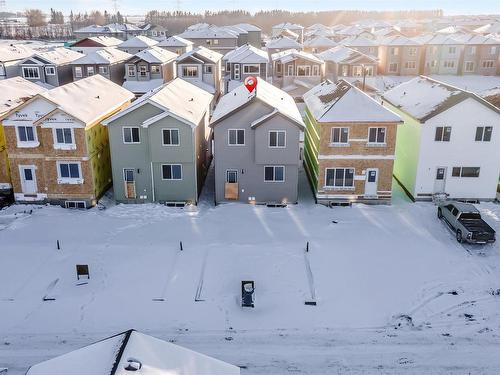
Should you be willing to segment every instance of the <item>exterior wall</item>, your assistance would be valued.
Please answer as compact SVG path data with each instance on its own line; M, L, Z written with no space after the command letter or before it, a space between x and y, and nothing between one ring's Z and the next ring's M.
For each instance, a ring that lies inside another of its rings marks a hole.
M425 50L425 57L424 74L450 74L454 75L458 74L462 61L462 57L463 45L428 45ZM454 61L454 67L445 67L445 61ZM456 51L455 53L450 53L450 47L455 47ZM431 66L433 61L435 62L435 66Z
M123 47L117 46L117 49L128 53L134 55L140 52L149 48L150 47Z
M193 49L192 45L188 45L190 46L171 46L173 47L167 46L158 46L166 50L170 51L179 55L179 56L183 54L192 50Z
M221 90L221 81L222 77L221 66L222 62L218 61L216 64L210 63L205 63L183 62L177 63L177 76L189 82L193 83L193 81L198 82L202 82L214 88L215 93L216 97ZM198 70L198 76L194 77L183 76L183 68L187 66L196 66ZM213 73L205 73L205 65L212 65L212 69Z
M3 127L0 123L0 194L10 192L12 187L11 180L6 143L4 131Z
M318 189L319 173L319 160L318 160L320 145L320 132L319 125L307 107L306 110L304 120L306 127L304 138L304 165L310 182L314 192L316 194Z
M422 52L422 48L418 46L379 46L379 64L378 68L380 74L389 75L418 75L420 71ZM394 72L390 71L390 63L398 63L397 70ZM405 67L405 63L415 62L415 68ZM398 48L398 54L394 55L391 50L393 48ZM412 49L416 49L416 54L411 54Z
M89 67L94 67L94 75L99 74L117 84L122 85L124 81L125 71L125 66L123 62L111 65L107 64L80 64L76 65L72 64L73 81L76 81L85 78L89 77L87 69ZM99 72L99 67L106 66L108 69L108 74L103 74ZM77 67L82 68L82 77L76 77L75 71Z
M464 47L463 54L462 63L460 67L460 73L466 75L472 74L487 75L496 75L498 70L499 64L500 45L467 45ZM474 65L473 71L467 70L466 64L472 62ZM483 66L484 61L490 61L493 63L492 67Z
M244 69L243 66L246 65L253 65L251 64L231 63L230 66L230 71L228 77L232 80L237 80L242 82L249 76L253 76L256 74L249 74L244 73ZM267 69L268 64L264 63L259 63L260 68L260 72L258 76L265 80L268 78ZM235 65L239 65L240 71L240 77L239 79L235 78L234 72L235 70Z
M261 48L262 46L262 44L261 31L248 31L247 43L257 48Z

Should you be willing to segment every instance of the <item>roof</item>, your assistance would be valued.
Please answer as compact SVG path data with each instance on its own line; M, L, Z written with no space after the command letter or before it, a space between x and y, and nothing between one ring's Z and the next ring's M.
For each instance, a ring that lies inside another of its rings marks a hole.
M454 38L459 41L460 41L464 44L471 45L500 45L500 39L495 38L490 36L486 36L475 34L462 34L460 35L454 35Z
M308 40L304 42L304 47L314 48L317 47L333 47L337 45L334 41L326 37L322 36L318 36L316 37Z
M100 75L95 75L52 89L39 95L56 104L59 109L79 120L85 124L89 125L122 106L134 98L134 94Z
M150 63L155 63L162 64L167 63L176 59L178 55L170 51L157 46L153 46L143 50L135 54L131 59L136 58L143 60Z
M185 375L239 375L241 371L238 367L179 346L136 331L130 330L68 353L33 366L28 370L27 375L44 375L61 374L84 375L104 374L115 375L128 375L134 372L125 370L131 360L140 363L141 367L137 373L144 375L174 374Z
M455 38L453 35L443 34L429 34L425 35L422 35L411 39L417 40L416 41L418 42L429 45L462 45L463 43Z
M248 32L254 31L255 32L261 31L262 30L258 27L252 24L246 23L239 23L231 26L237 27Z
M308 109L317 121L329 123L334 122L374 122L397 123L401 122L401 118L396 114L383 106L365 93L347 81L341 79L336 83L326 80L305 93L303 97Z
M189 29L178 35L181 37L187 39L212 38L223 39L237 39L237 34L226 29L214 26L208 26L210 27L205 27L197 29Z
M351 47L372 47L377 46L376 42L370 39L360 36L357 36L353 37L349 37L341 41L342 44Z
M224 55L223 60L227 61L231 63L266 63L270 60L267 52L250 45L246 44L233 50Z
M201 46L199 46L190 51L186 52L178 57L177 58L177 63L181 62L188 57L200 58L204 61L213 62L211 63L216 63L222 59L223 55L217 52Z
M337 46L317 54L318 57L324 61L339 63L352 63L364 58L374 62L378 61L375 57L368 55L348 47L341 45Z
M37 53L32 57L39 58L46 61L51 64L58 65L64 65L72 62L84 56L84 54L62 47L59 47L52 50Z
M442 112L456 105L466 99L471 98L492 109L500 114L500 109L494 106L474 93L444 83L424 76L420 76L399 85L383 94L383 99L419 121L424 122Z
M85 33L90 34L94 33L99 34L107 34L105 33L113 34L120 33L118 34L124 33L128 31L140 31L140 28L131 24L121 24L113 23L102 26L100 25L90 25L74 31L74 33Z
M145 36L139 35L122 42L118 47L121 48L145 48L154 46L158 44L159 42L155 40L149 38Z
M133 55L115 48L106 48L101 50L93 51L88 53L84 56L70 63L74 65L93 64L113 64L117 63L122 62L132 57Z
M406 37L401 35L393 35L395 36L390 36L382 39L379 44L381 45L392 46L419 46L422 44L417 41Z
M292 39L285 36L280 37L269 40L266 44L267 49L292 49L290 48L301 49L302 45L298 42Z
M285 63L299 59L299 58L307 60L316 63L321 64L325 63L321 59L310 53L302 51L298 51L294 49L290 49L283 51L272 54L272 61L280 61L283 63Z
M162 109L163 113L151 119L146 120L143 124L143 127L167 115L171 115L186 122L195 127L199 124L206 112L214 96L203 89L202 89L180 78L177 78L151 91L144 95L123 111L108 119L104 124L108 124L125 114L147 103L150 103Z
M165 81L162 79L153 79L145 81L140 81L132 80L123 82L123 88L124 88L136 94L143 94L155 89L163 85Z
M3 43L0 47L0 62L14 61L23 59L27 58L31 56L35 53L32 49L26 46L22 45L17 45L11 44L7 45Z
M475 29L474 32L485 34L493 34L500 33L500 21L492 23L480 27Z
M239 85L220 99L213 113L211 121L211 127L221 120L249 103L253 100L259 100L265 103L282 115L289 119L301 128L305 128L302 118L294 100L290 95L262 79L259 76L257 79L258 83L256 89L250 93L244 85Z
M298 24L293 23L289 22L283 22L276 25L272 26L273 29L280 29L299 30L303 30L304 28L304 27Z
M194 43L190 41L179 36L172 36L160 41L157 45L157 46L162 47L183 47L193 45Z
M93 41L100 44L104 47L113 47L118 45L124 42L120 39L114 37L106 36L93 36L91 37L85 38L78 41L72 44L71 47L76 46L78 46L82 41L89 40Z
M0 116L11 110L35 95L46 91L46 89L39 85L31 82L21 77L7 78L9 79L0 80Z

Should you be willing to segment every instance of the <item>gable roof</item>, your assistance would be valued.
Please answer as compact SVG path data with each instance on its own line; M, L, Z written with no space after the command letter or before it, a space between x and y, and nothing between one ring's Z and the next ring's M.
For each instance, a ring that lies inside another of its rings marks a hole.
M260 28L255 25L247 23L239 23L231 26L237 27L248 32L254 31L255 32L261 31L261 28Z
M268 63L269 59L268 53L251 45L246 44L233 50L224 55L223 60L227 61L231 63Z
M189 29L178 35L181 37L187 39L212 38L223 39L236 39L238 38L237 34L227 29L219 27L213 26L209 26L207 27L202 27L198 29Z
M83 43L87 41L92 41L104 47L114 47L124 42L120 39L114 37L106 36L94 36L90 37L84 38L72 44L71 47L76 47Z
M270 49L293 49L291 48L297 49L301 49L302 45L298 42L295 40L285 36L280 36L280 37L269 40L266 44L266 48Z
M175 53L157 46L153 46L136 53L133 57L128 60L130 61L136 59L144 60L149 63L155 63L162 64L170 62L176 59L179 56Z
M37 84L31 82L21 77L7 78L9 79L0 80L0 115L2 115L13 109L35 95L46 91L45 88Z
M115 48L105 48L100 50L94 51L88 53L84 56L70 63L73 65L94 64L113 64L125 61L133 56L133 55Z
M276 25L272 26L273 29L281 29L298 30L302 30L305 28L301 25L289 22L283 22Z
M362 91L345 80L340 80L336 83L326 80L305 93L303 97L308 109L318 122L373 122L396 123L401 122L401 118L393 112L386 108Z
M333 47L337 45L337 43L330 39L326 37L322 36L318 36L316 37L308 40L304 42L304 47L314 48L317 47Z
M337 46L317 54L319 58L326 62L334 62L338 64L342 63L347 64L359 61L359 60L366 59L374 63L378 60L373 56L367 55L363 53L348 47L341 45Z
M500 109L494 106L474 93L444 83L424 76L420 76L399 85L383 94L383 99L419 121L424 122L469 98L473 99L500 114Z
M197 58L209 62L216 63L222 59L223 55L215 51L209 49L202 46L199 46L190 51L186 52L177 58L177 62L180 63L185 59L189 57Z
M348 37L341 41L342 44L349 47L374 47L378 44L374 41L365 37L359 36L354 36L352 37Z
M3 43L0 47L0 62L16 61L18 60L25 59L31 56L35 53L32 49L26 46L22 45L18 45L12 44L8 45Z
M285 63L299 59L304 59L315 63L322 64L325 62L313 54L302 51L298 51L294 49L289 49L284 51L283 51L272 54L272 61L281 61L281 63Z
M34 55L29 59L41 59L47 63L59 66L60 65L65 65L70 63L84 56L84 54L62 47L59 47L48 51L39 52Z
M143 95L130 106L103 122L106 126L124 115L147 103L151 104L162 109L163 113L145 121L142 126L146 126L168 115L171 115L180 120L189 123L193 128L198 125L205 114L213 98L213 95L191 83L180 78L177 78Z
M417 41L406 37L401 35L394 35L382 39L379 44L381 45L390 46L419 46L422 44Z
M149 38L145 36L139 35L122 42L118 47L121 48L145 48L154 46L158 44L159 42L155 40Z
M28 370L27 375L44 375L61 374L84 375L104 374L113 375L127 375L133 372L125 370L131 359L140 362L142 368L137 372L143 375L172 374L207 375L239 375L241 371L238 367L176 345L133 330L129 330L87 346L35 365Z
M302 129L304 128L304 124L302 118L294 100L290 95L262 79L259 76L257 79L258 83L256 89L250 93L244 85L239 85L220 99L213 113L210 126L213 126L226 117L248 104L253 100L260 100L290 120Z
M498 22L491 23L474 29L474 32L485 34L493 34L500 33L500 21L496 21Z
M179 36L172 36L160 41L157 45L157 46L162 47L184 47L189 46L194 44L193 42L183 38Z

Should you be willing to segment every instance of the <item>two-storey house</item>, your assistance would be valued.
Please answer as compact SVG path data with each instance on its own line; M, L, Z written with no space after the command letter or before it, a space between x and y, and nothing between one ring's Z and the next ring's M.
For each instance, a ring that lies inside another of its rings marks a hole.
M420 69L422 64L423 54L423 46L418 42L412 39L398 35L385 38L379 42L378 59L378 68L379 74L388 75L400 75L404 76L411 75L416 75L420 74Z
M194 47L203 47L210 49L219 53L224 54L238 47L238 34L232 30L210 25L205 26L207 27L201 27L194 29L189 29L178 35L183 38L189 40L194 43Z
M105 121L109 130L115 199L120 202L129 203L159 202L173 205L196 204L204 182L211 159L211 130L208 126L209 122L209 107L212 101L212 95L182 79L178 78L144 95L130 106Z
M459 69L459 74L466 75L474 74L490 76L500 74L500 39L492 37L486 37L481 35L467 34L455 35L454 38L463 42L464 44L463 55Z
M343 45L349 47L367 55L373 56L377 59L378 53L378 43L373 38L369 38L362 36L355 36L344 39L339 43Z
M266 41L266 48L268 52L270 59L273 54L284 51L292 49L299 50L303 50L303 45L293 39L283 36L279 37Z
M93 206L111 184L111 168L108 135L101 122L130 103L133 94L100 75L95 75L36 95L11 110L2 117L7 146L14 197L17 202L33 202L58 204L70 208L83 208Z
M417 200L431 200L436 194L440 196L444 195L451 199L470 200L495 200L500 169L500 110L475 94L426 77L421 76L406 82L386 92L383 96L384 105L401 116L405 122L398 127L394 175L410 196Z
M377 60L373 56L364 54L358 51L342 45L338 45L317 55L325 64L325 77L336 82L341 77L371 77L377 75Z
M447 74L458 75L462 55L464 47L464 43L451 36L444 34L437 34L435 35L426 35L414 38L417 42L421 43L425 46L423 62L423 71L425 75L434 74Z
M258 77L255 91L249 92L245 86L241 85L225 95L220 100L213 114L210 125L214 132L215 197L216 203L235 201L262 204L279 204L296 203L298 199L298 175L300 163L299 156L299 139L304 126L299 110L291 96Z
M292 32L298 36L297 41L300 43L302 43L304 39L304 28L302 25L296 24L289 22L283 22L281 23L273 26L272 29L272 37L275 38L281 36L282 36L284 31L288 30Z
M258 76L265 80L268 80L268 73L269 57L267 52L247 44L227 53L222 59L224 68L225 93L233 89L235 85L239 85L249 76Z
M178 36L172 36L167 38L160 41L157 46L175 53L178 55L181 55L192 50L194 43L188 40Z
M336 83L326 80L305 94L306 113L305 120L306 126L304 148L304 159L306 170L318 203L329 205L355 202L372 203L390 203L392 194L392 179L396 140L397 124L401 121L400 117L345 80L340 80Z

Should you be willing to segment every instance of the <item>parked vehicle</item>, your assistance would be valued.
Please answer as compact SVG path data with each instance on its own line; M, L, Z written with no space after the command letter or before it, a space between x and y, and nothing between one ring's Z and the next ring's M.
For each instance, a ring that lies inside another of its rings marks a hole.
M451 202L447 201L439 205L437 214L439 219L444 220L455 233L457 241L460 243L464 242L480 244L495 242L496 238L495 231L482 219L478 210L471 204L456 202Z

